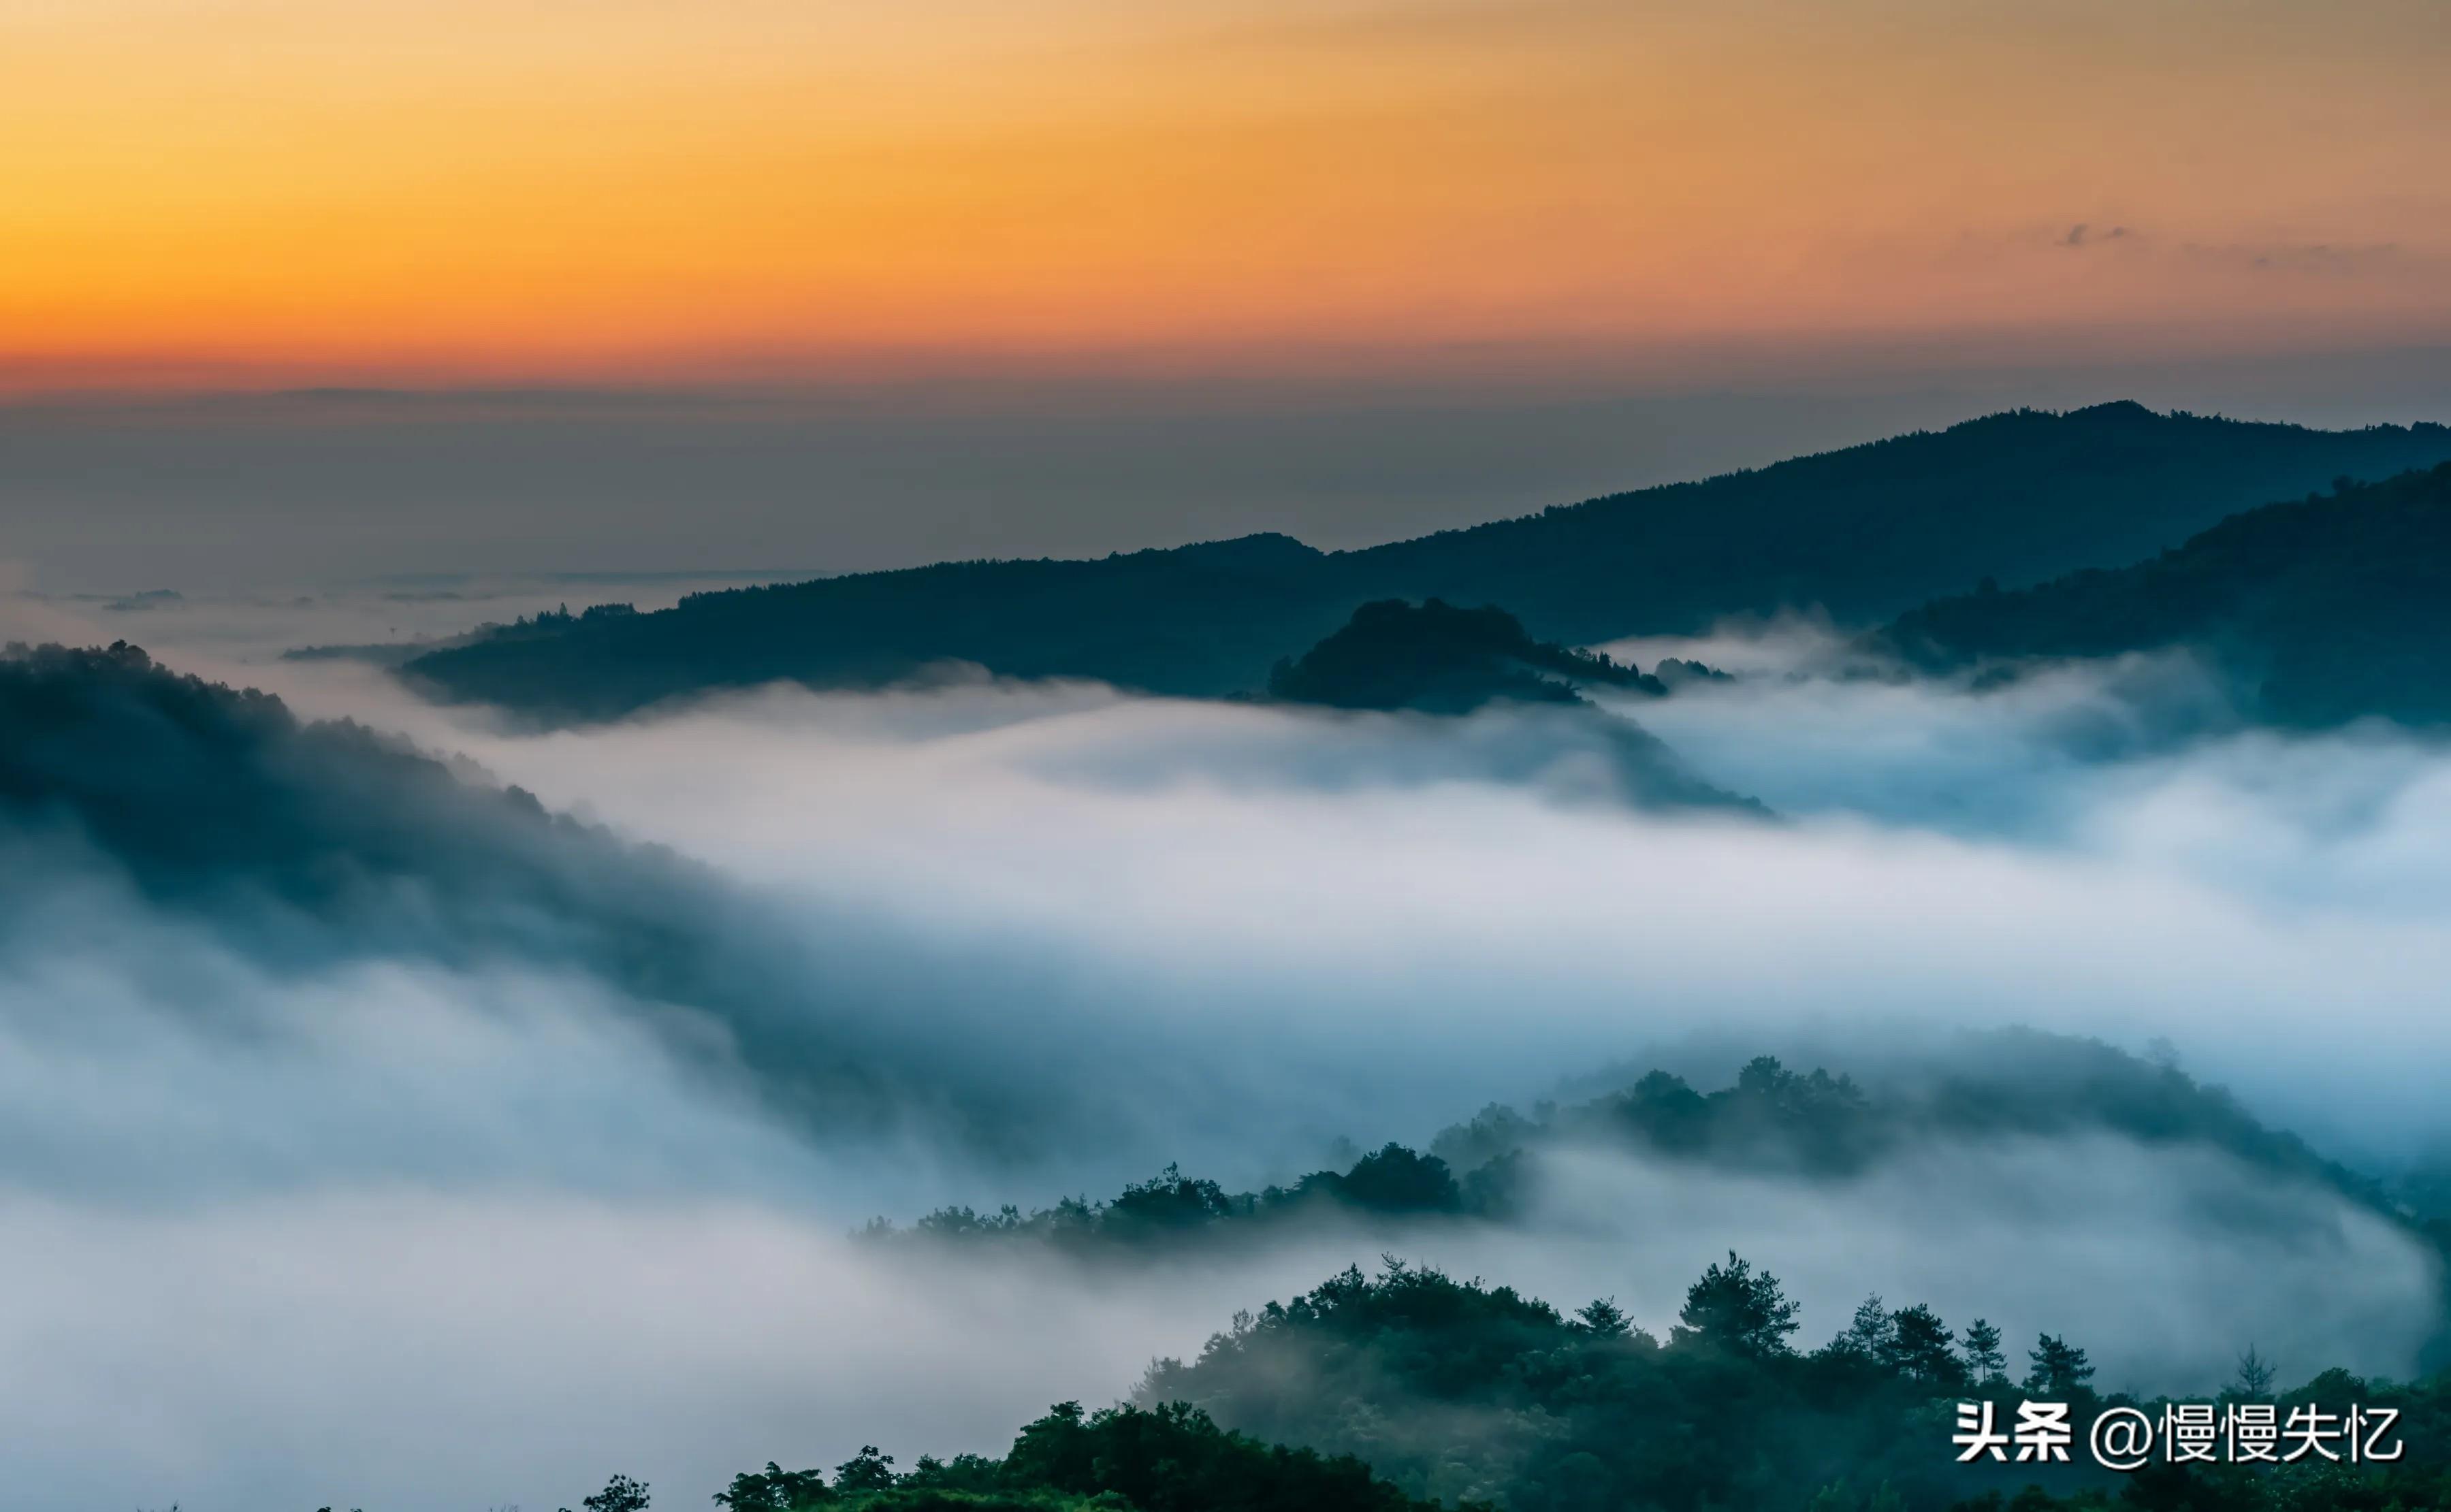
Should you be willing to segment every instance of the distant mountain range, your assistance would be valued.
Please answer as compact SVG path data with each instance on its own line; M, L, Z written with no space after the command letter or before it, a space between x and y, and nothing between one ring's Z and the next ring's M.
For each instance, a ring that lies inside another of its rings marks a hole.
M791 678L820 686L875 686L945 659L974 662L1010 677L1086 677L1155 693L1204 697L1261 690L1273 663L1329 636L1364 601L1398 599L1504 604L1537 639L1584 645L1628 635L1694 632L1727 615L1819 605L1844 623L1874 623L1986 579L2015 587L2148 556L2243 509L2347 479L2377 479L2451 460L2451 428L2429 424L2337 432L2172 414L2117 403L2062 414L2022 410L1697 482L1654 488L1358 551L1324 553L1279 534L1080 560L971 561L696 595L661 613L552 614L409 660L402 673L436 697L496 702L549 721L613 717L672 696Z
M1988 591L1932 601L1898 619L1878 642L1928 669L1956 668L1991 660L2104 656L2184 644L2196 647L2240 678L2258 716L2282 724L2328 725L2369 715L2424 726L2451 718L2451 466L2447 465L2241 513L2150 560L2115 570L2088 570L2024 591Z

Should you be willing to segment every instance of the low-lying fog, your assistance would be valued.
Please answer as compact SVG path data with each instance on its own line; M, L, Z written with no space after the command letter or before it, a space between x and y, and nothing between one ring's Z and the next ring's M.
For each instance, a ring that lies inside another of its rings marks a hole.
M2108 1386L2209 1391L2249 1342L2294 1376L2330 1365L2404 1375L2437 1326L2441 1281L2425 1249L2371 1211L2202 1149L2088 1137L1930 1148L1828 1185L1587 1152L1554 1154L1544 1207L1521 1225L1368 1234L1299 1226L1273 1242L1088 1276L1026 1247L932 1258L848 1239L866 1216L1108 1192L1169 1162L1246 1188L1324 1164L1336 1141L1416 1143L1481 1107L1684 1043L1888 1047L2005 1023L2174 1047L2185 1067L2338 1156L2385 1170L2448 1133L2438 1102L2451 1060L2451 757L2389 729L2292 737L2232 728L2219 686L2181 658L2054 673L1993 691L1825 677L1834 638L1799 623L1675 648L1752 676L1623 707L1711 782L1762 799L1775 819L1640 812L1615 798L1604 747L1550 719L1502 713L1448 722L1127 698L1101 687L964 680L869 696L763 689L588 731L527 734L480 711L428 708L359 662L270 660L278 646L369 638L370 595L295 602L15 603L10 638L137 641L170 664L404 734L618 832L699 859L796 922L831 999L912 1085L994 1086L1032 1114L1032 1136L998 1152L928 1138L928 1109L892 1140L833 1145L767 1109L751 1084L673 1056L655 1004L564 963L279 962L143 901L92 856L11 839L57 877L0 935L0 1309L13 1487L32 1504L364 1505L371 1512L570 1503L620 1469L685 1506L765 1460L831 1464L869 1442L901 1457L993 1449L1050 1401L1122 1397L1154 1353L1186 1354L1231 1315L1389 1249L1573 1305L1610 1293L1657 1332L1702 1265L1733 1247L1787 1280L1818 1344L1866 1291L2085 1345Z

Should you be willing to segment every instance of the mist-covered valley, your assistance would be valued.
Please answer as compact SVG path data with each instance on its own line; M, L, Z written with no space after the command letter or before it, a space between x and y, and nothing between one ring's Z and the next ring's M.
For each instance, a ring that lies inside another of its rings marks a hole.
M1749 0L1730 6L1579 0L0 0L0 1512L2451 1512L2451 5L2440 0Z
M0 677L7 913L0 927L0 1183L8 1208L13 1469L46 1505L563 1505L618 1470L684 1503L763 1463L997 1452L1049 1403L1127 1401L1242 1312L1397 1260L1574 1308L1609 1297L1643 1337L1670 1340L1694 1280L1732 1249L1783 1283L1808 1350L1846 1331L1867 1293L2001 1327L2015 1364L2039 1333L2082 1345L2104 1390L2209 1396L2250 1346L2293 1384L2328 1367L2402 1381L2443 1365L2442 887L2451 752L2397 725L2281 731L2255 719L2219 668L2182 650L2044 665L2009 679L1867 668L1853 629L1796 615L1598 648L1640 668L1673 657L1729 676L1456 713L1168 697L948 665L875 690L763 685L571 727L422 697L377 658L280 654L363 639L394 590L324 586L244 600L15 601ZM1382 1468L1418 1495L1564 1506L1538 1445L1494 1406L1463 1470ZM1170 1378L1231 1426L1289 1432L1222 1363ZM1374 1463L1371 1439L1320 1420L1311 1439ZM1443 1422L1416 1384L1374 1408Z

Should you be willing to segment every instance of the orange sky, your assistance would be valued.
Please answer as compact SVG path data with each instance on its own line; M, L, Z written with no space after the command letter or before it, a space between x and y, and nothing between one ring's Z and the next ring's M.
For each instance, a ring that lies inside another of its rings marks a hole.
M1861 339L2069 341L2150 353L2451 338L2451 13L2441 0L903 0L893 7L818 0L0 0L0 380L19 388L164 379L478 381L761 375L1146 357L1264 369L1324 353L1396 365L1420 346L1492 343L1587 353Z

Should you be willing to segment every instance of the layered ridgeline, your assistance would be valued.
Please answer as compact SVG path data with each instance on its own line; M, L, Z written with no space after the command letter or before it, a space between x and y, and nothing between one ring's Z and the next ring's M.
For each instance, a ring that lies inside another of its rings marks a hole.
M2180 645L2194 646L2237 677L2255 714L2284 723L2323 726L2371 715L2424 726L2451 720L2451 463L2373 483L2340 482L2331 492L2242 513L2147 560L2117 569L2082 571L2024 591L1988 591L1931 601L1897 619L1878 638L1884 646L1927 668L1949 669L2029 658L2103 657Z
M2296 1135L2262 1123L2225 1090L2102 1043L2019 1028L1960 1034L1921 1060L1880 1064L1864 1079L1821 1068L1799 1072L1769 1055L1751 1058L1726 1086L1705 1090L1664 1068L1603 1078L1615 1085L1580 1102L1540 1104L1528 1112L1497 1103L1440 1132L1424 1151L1391 1142L1350 1162L1257 1191L1236 1192L1172 1166L1104 1201L1073 1196L1030 1211L944 1207L904 1227L877 1218L861 1237L881 1244L1041 1244L1078 1257L1128 1259L1185 1247L1254 1242L1314 1219L1381 1227L1390 1238L1446 1222L1512 1222L1550 1197L1543 1155L1604 1150L1735 1178L1770 1177L1822 1184L1854 1181L1892 1159L1945 1148L2023 1141L2069 1145L2108 1136L2144 1149L2218 1153L2276 1189L2304 1185L2333 1192L2451 1256L2451 1187L2433 1167L2385 1183L2322 1157Z
M1095 1090L1051 1091L1070 1047L1015 1004L1055 997L1030 950L990 941L949 953L925 923L853 897L817 910L731 882L711 869L552 812L519 787L351 722L301 720L277 697L182 676L124 642L104 650L13 646L0 652L0 946L51 947L67 929L114 934L135 921L163 921L285 981L396 962L457 972L538 973L625 1014L681 1059L808 1127L848 1136L926 1122L928 1133L1014 1158L1045 1143L1134 1120L1147 1076L1174 1073L1168 1051ZM1647 735L1598 710L1571 706L1530 713L1577 725L1492 741L1487 763L1539 762L1559 747L1616 762L1620 793L1665 802L1742 803L1686 776ZM1459 740L1492 733L1442 720Z
M2374 479L2451 459L2451 429L2435 425L2332 432L2152 412L2126 403L2062 414L2021 411L1700 481L1644 490L1364 550L1326 554L1277 534L1084 560L971 561L693 596L669 612L545 616L410 661L414 683L444 698L493 701L554 720L613 717L672 696L788 678L824 686L873 686L945 659L974 662L1010 677L1089 677L1153 692L1196 696L1259 691L1276 659L1321 640L1366 600L1400 599L1506 604L1536 638L1580 645L1636 634L1696 632L1725 615L1820 604L1842 621L1873 622L1987 578L2015 585L2146 555L2239 510L2347 477Z
M1836 1317L1794 1321L1772 1277L1725 1263L1646 1335L1607 1301L1557 1300L1394 1263L1339 1274L1341 1250L1317 1286L1230 1325L1195 1359L1158 1365L1127 1407L1049 1412L1000 1456L903 1461L864 1454L829 1472L746 1465L730 1484L656 1488L656 1505L802 1506L1093 1508L1106 1512L1381 1507L1481 1499L1525 1512L1591 1507L1936 1508L2027 1476L1949 1467L1950 1402L2006 1371L2088 1405L2086 1347L2111 1356L2101 1334L1996 1338L1965 1308L1867 1306L1824 1347ZM755 901L681 861L546 813L532 799L353 725L302 722L274 699L178 677L126 645L106 651L14 650L0 658L0 936L27 949L83 911L106 949L144 955L143 920L167 918L266 970L315 971L357 957L519 968L523 992L568 971L637 1002L641 1026L698 1017L722 1026L726 1056L683 1023L670 1047L839 1127L913 1101L952 1107L1000 1148L1028 1133L996 1097L1042 1073L1017 1037L969 1068L927 1026L952 1009L846 1001L847 952L804 917L772 926ZM871 1252L917 1265L942 1247L963 1267L1094 1255L1093 1265L1165 1263L1322 1218L1386 1248L1479 1227L1529 1253L1545 1239L1519 1210L1540 1203L1547 1152L1612 1147L1735 1189L1771 1177L1831 1190L1905 1149L2087 1131L2214 1155L2255 1180L2214 1189L2224 1236L2291 1243L2347 1205L2360 1222L2396 1222L2411 1191L2378 1192L2175 1071L2084 1046L2010 1040L1930 1075L1861 1083L1757 1061L1720 1089L1630 1075L1564 1107L1486 1110L1421 1151L1387 1146L1272 1192L1233 1193L1179 1172L1049 1217L939 1216L921 1237L880 1231ZM2441 1504L2443 1390L2317 1378L2309 1400L2402 1405L2408 1459L2383 1471L2297 1465L2243 1489L2190 1472L2165 1505L2337 1507ZM164 993L245 1039L249 974L235 999L182 977ZM2341 1198L2333 1207L2232 1200L2266 1189ZM639 1507L626 1483L596 1494L598 1508ZM2328 1362L2293 1349L2293 1379ZM1676 1221L1617 1203L1631 1223Z
M1068 1404L1026 1428L1007 1458L921 1459L899 1476L873 1450L826 1476L770 1467L742 1475L721 1500L733 1507L1076 1505L1177 1509L1309 1505L1329 1473L1377 1476L1345 1491L1361 1506L1397 1496L1527 1512L1637 1507L1672 1512L1942 1512L1946 1508L2055 1507L2366 1509L2451 1507L2451 1376L2402 1383L2359 1378L2314 1358L2277 1365L2247 1346L2230 1376L2181 1400L2342 1412L2351 1405L2398 1411L2399 1461L2355 1467L2309 1454L2276 1467L2157 1466L2130 1480L2088 1463L2085 1426L2103 1408L2166 1406L2127 1391L2065 1325L2015 1339L1983 1316L1946 1317L1921 1300L1867 1298L1840 1320L1807 1320L1778 1278L1733 1252L1691 1282L1667 1328L1649 1332L1610 1296L1561 1306L1497 1281L1461 1278L1390 1255L1236 1317L1192 1358L1157 1360L1125 1404L1089 1415ZM2110 1131L2140 1142L2217 1149L2282 1182L2314 1180L2395 1214L2402 1205L2175 1070L2094 1045L2020 1031L1980 1038L1946 1062L1879 1090L1755 1058L1730 1086L1705 1092L1662 1070L1573 1107L1488 1110L1420 1153L1395 1145L1288 1187L1238 1195L1171 1170L1103 1203L1072 1201L1028 1217L948 1208L909 1230L872 1228L873 1241L968 1251L1038 1246L1108 1264L1167 1263L1309 1220L1382 1221L1386 1248L1435 1240L1439 1224L1504 1222L1541 1149L1597 1142L1716 1169L1733 1182L1782 1170L1840 1182L1893 1150L1956 1140ZM2004 1425L2024 1399L2069 1403L2078 1445L2068 1465L1955 1462L1956 1403L1990 1399ZM1311 1456L1266 1461L1265 1443L1297 1445ZM1236 1486L1237 1473L1279 1488L1265 1496Z

